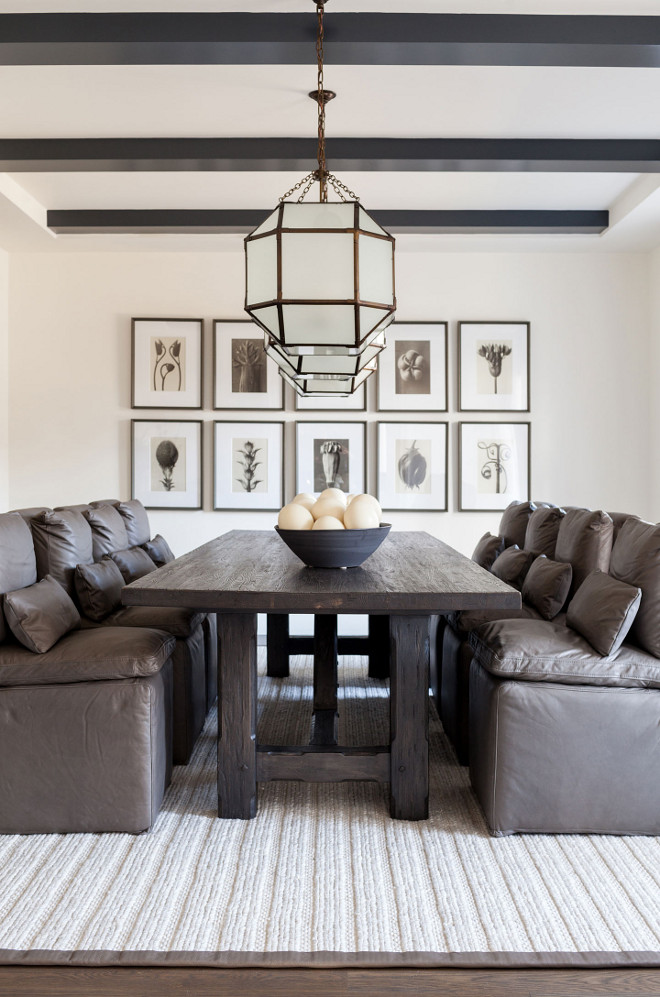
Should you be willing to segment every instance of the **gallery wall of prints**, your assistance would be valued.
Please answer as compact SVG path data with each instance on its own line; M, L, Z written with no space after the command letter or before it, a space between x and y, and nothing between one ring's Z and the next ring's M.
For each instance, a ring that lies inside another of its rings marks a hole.
M338 487L347 493L372 492L385 510L408 512L498 511L514 499L530 498L530 423L520 416L530 411L530 324L523 321L399 321L390 326L376 373L349 398L302 398L286 387L263 349L263 336L254 324L246 320L148 317L131 320L131 398L134 411L131 428L131 492L149 508L162 510L209 509L207 481L211 480L212 510L276 511L300 490L317 494L327 487ZM204 370L211 363L213 372L211 397L204 398ZM455 337L455 371L448 363L451 336ZM448 417L452 395L457 417Z

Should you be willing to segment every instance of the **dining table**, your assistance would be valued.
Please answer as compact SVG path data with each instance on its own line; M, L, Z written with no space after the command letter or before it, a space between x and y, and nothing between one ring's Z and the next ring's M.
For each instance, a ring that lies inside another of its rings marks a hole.
M389 784L391 818L420 821L428 816L429 768L429 650L432 621L440 615L466 610L518 610L522 603L520 593L441 540L423 531L392 531L380 547L358 568L317 568L305 566L273 530L236 530L227 532L124 587L122 597L125 605L179 607L218 614L218 817L248 819L257 815L257 783L272 780L331 781L372 780ZM315 668L314 721L309 745L267 745L257 741L257 618L258 614L312 614L320 623L318 633L332 639L336 614L358 614L383 619L390 640L383 642L382 654L389 657L390 743L365 746L336 744L336 690L326 668Z

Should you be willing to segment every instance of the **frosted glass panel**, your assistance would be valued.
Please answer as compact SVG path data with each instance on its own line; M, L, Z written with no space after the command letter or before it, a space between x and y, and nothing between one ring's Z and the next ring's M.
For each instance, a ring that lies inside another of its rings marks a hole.
M360 322L361 336L367 340L363 342L363 347L370 345L374 340L378 342L382 335L380 323L383 318L383 310L376 308L364 306L360 308Z
M287 202L284 206L282 228L353 228L354 222L354 203L341 203L331 202L323 204L318 201L300 204Z
M354 308L349 305L316 306L312 305L284 305L283 312L286 348L298 345L319 344L335 344L353 346L355 339L355 317Z
M325 374L334 374L348 376L353 376L357 369L356 358L345 354L341 356L332 355L320 356L311 356L307 355L301 358L301 373L306 375Z
M247 294L246 299L248 305L261 302L274 300L277 296L277 244L274 235L246 243L247 253Z
M297 369L294 362L289 361L286 353L270 340L266 337L266 343L265 347L267 355L278 364L278 366L292 376L296 373Z
M374 232L381 234L388 234L367 212L363 207L360 207L359 214L359 229Z
M360 299L364 301L381 302L389 305L393 304L393 252L392 245L389 241L362 235L359 238L359 283Z
M255 235L274 229L277 224L277 220L279 212L279 207L278 207L268 215L266 219L250 234Z
M312 300L317 299L354 299L354 264L353 235L344 233L316 234L282 234L282 295L284 299Z
M279 328L278 314L276 306L269 306L255 311L255 317L259 319L275 336L279 337L280 333Z

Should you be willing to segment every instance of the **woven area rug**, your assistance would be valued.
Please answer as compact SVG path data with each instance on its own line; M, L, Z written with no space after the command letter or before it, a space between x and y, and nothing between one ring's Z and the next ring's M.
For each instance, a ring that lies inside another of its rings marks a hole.
M0 962L5 964L283 966L494 966L660 966L660 838L534 835L490 838L465 769L459 767L432 711L430 734L431 766L430 818L416 824L389 819L387 786L367 783L324 784L270 783L259 786L259 814L252 822L216 819L216 717L211 715L189 766L177 768L154 831L145 835L0 836ZM291 679L267 679L261 648L259 740L270 743L307 742L312 694L312 658L291 658ZM366 678L366 658L340 658L340 742L382 744L387 740L388 684Z

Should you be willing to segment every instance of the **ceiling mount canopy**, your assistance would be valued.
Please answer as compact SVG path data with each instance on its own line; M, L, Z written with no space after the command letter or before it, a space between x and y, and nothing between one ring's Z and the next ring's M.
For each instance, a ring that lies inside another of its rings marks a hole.
M357 389L376 368L376 357L385 345L384 330L393 319L396 306L394 272L394 238L373 219L360 203L359 197L327 169L325 145L325 104L336 95L323 86L323 30L324 0L315 0L317 13L317 89L309 94L318 102L318 167L297 182L280 200L279 206L245 238L246 266L246 289L245 310L264 331L266 353L276 362L284 379L301 395L348 395ZM316 181L319 185L319 201L305 203L305 198ZM329 188L339 197L337 201L328 201ZM300 191L296 201L289 199Z

